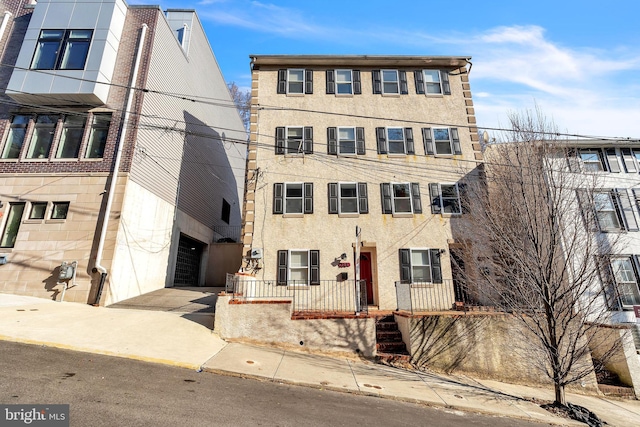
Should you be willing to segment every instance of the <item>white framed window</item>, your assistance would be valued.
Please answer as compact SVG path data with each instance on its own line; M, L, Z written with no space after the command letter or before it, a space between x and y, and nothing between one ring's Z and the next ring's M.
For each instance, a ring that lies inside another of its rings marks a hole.
M631 256L626 256L622 257L615 257L611 259L611 265L616 285L617 295L619 298L621 304L625 309L640 304L640 291L638 285L638 280L637 273L633 264L633 260Z
M30 69L47 70L80 70L84 69L92 37L93 30L85 30L76 29L72 30L41 30L36 46Z
M459 186L457 183L433 183L429 185L431 203L432 213L437 214L461 214L462 210Z
M610 191L600 191L598 192L594 192L593 196L596 213L596 216L600 229L604 231L617 230L622 229L616 207Z
M276 127L275 138L275 153L281 155L290 154L294 155L301 154L313 154L313 127L293 126L289 126L287 127Z
M422 213L421 197L418 183L381 183L382 208L383 214L410 214L417 214Z
M338 127L337 130L338 144L337 142L338 154L345 155L356 154L356 131L355 127Z
M424 74L424 78L425 92L427 95L434 94L442 94L441 75L439 70L423 70Z
M294 154L303 153L303 147L304 127L286 127L285 132L286 130L286 143L285 152L288 154Z
M304 94L305 74L305 69L287 69L287 93L292 94Z
M14 248L18 232L22 221L22 217L25 209L25 203L10 203L6 221L1 235L0 236L0 248Z
M434 142L435 154L442 155L449 155L453 154L452 143L449 128L433 128L433 138Z
M291 249L287 250L277 250L277 285L319 285L320 281L319 276L320 250L298 249Z
M368 213L368 191L366 182L342 182L338 183L328 183L328 198L329 214L363 214Z
M594 172L603 171L607 171L603 160L601 150L597 149L579 149L579 156L582 162L585 171Z
M396 70L381 70L382 92L384 94L400 94L398 71Z
M440 250L427 248L409 248L399 250L399 258L401 282L419 284L438 283L442 283L441 263L440 256Z
M313 183L298 183L274 183L273 214L309 214L313 213Z
M39 159L48 158L50 152L54 137L56 125L58 120L58 116L52 115L38 115L36 119L30 143L27 152L26 158L31 159Z
M62 159L77 158L78 156L84 133L86 118L79 116L66 116L63 123L61 137L56 152L55 158Z
M352 70L340 69L335 70L335 83L336 87L334 92L339 95L342 94L353 94L353 77Z
M376 129L377 144L378 154L415 154L414 142L413 137L413 128L389 127L385 128L381 127Z

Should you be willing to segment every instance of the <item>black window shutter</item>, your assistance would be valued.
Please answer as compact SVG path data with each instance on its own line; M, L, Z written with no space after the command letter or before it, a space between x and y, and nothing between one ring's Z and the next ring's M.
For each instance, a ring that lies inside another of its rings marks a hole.
M436 284L441 284L442 282L441 260L440 259L440 249L430 249L429 252L430 252L431 264L432 282Z
M277 265L278 263L277 269L278 273L277 274L277 285L287 285L288 257L288 250L277 250Z
M423 140L425 148L425 153L428 155L434 155L434 146L432 138L431 128L422 128Z
M277 93L280 94L286 94L287 76L287 70L285 69L281 69L279 70L278 71L278 78Z
M326 93L329 94L335 94L335 71L333 70L327 70L326 73Z
M328 183L328 198L329 210L329 214L338 214L338 183Z
M600 161L601 165L603 171L608 171L608 167L607 162L602 149L597 149L598 156Z
M570 172L575 172L580 173L578 154L577 150L574 148L570 148L566 150L565 154L568 166Z
M312 154L313 152L313 128L311 127L304 127L304 140L303 145L305 154Z
M399 249L400 278L403 283L411 283L412 278L411 277L410 249Z
M442 83L442 90L444 95L450 95L451 93L448 71L444 70L441 70L440 75L441 75Z
M400 93L403 94L408 94L408 84L407 80L406 71L402 70L399 71L400 89Z
M616 189L610 189L609 192L615 208L619 223L622 230L626 229L625 224L625 220L623 212L623 209L621 205L621 200L620 195Z
M312 94L313 92L313 70L309 69L305 69L305 93L308 94Z
M369 212L368 207L367 183L361 181L358 185L358 191L359 213L361 214L365 214Z
M361 84L361 74L359 70L354 70L352 71L353 81L353 90L354 94L360 94L362 93Z
M596 256L596 264L603 288L608 310L620 310L620 301L618 295L616 283L611 266L609 257L603 256Z
M461 208L461 213L466 214L470 213L470 205L467 183L458 183L458 192Z
M320 285L319 270L319 261L320 263L319 254L320 250L310 250L310 285Z
M419 183L411 183L411 187L413 211L414 214L418 214L422 213L422 207L419 187Z
M381 77L381 71L379 70L372 70L373 89L373 93L376 94L381 94L382 92Z
M406 128L404 129L405 137L407 154L415 154L415 150L413 134L412 128Z
M283 127L276 127L276 135L275 154L284 154L285 152L285 128Z
M457 128L450 128L450 132L453 144L453 150L455 155L460 155L462 154L460 141L459 137L458 130Z
M313 183L304 183L304 213L307 214L312 214L313 212Z
M431 204L431 214L441 214L442 210L440 198L440 187L438 183L430 183L429 188Z
M620 173L621 171L618 161L615 148L607 148L605 151L606 155L606 159L609 167L609 171L613 173Z
M381 189L382 211L383 214L392 214L392 210L391 187L390 183L380 183Z
M364 128L362 127L356 127L356 153L359 155L363 155L366 153L365 142L365 137Z
M414 77L416 89L416 93L419 94L425 94L424 77L423 70L415 70L414 73Z
M621 211L624 218L627 231L638 231L638 225L635 217L630 199L628 193L625 189L617 189L616 192L620 202Z
M581 190L580 188L576 190L578 202L582 215L585 225L586 229L590 231L598 231L599 227L593 202L589 194L588 190L583 188Z
M386 129L383 127L378 127L377 129L376 127L377 146L378 154L386 154L387 152L386 141Z
M283 214L283 201L284 183L274 183L273 209L273 214Z
M336 155L337 153L337 128L335 127L331 127L327 128L327 149L328 154Z

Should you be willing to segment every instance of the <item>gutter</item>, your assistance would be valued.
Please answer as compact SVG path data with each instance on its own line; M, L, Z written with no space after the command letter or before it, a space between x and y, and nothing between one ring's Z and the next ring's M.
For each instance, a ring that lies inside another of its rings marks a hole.
M133 71L130 80L128 97L125 107L125 113L120 135L117 142L117 151L110 184L105 212L100 235L95 264L92 270L94 273L99 271L101 275L98 290L93 306L99 305L102 293L108 272L106 268L102 265L102 261L108 225L116 187L119 169L121 161L123 148L127 131L130 114L130 110L135 92L135 84L137 80L142 51L144 44L148 27L145 23L141 28Z

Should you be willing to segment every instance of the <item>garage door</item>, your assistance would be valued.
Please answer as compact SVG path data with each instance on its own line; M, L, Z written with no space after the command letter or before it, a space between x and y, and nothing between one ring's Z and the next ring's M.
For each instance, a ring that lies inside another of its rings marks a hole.
M202 256L203 244L182 234L180 236L178 249L175 275L174 280L174 286L198 286L199 282L200 264Z

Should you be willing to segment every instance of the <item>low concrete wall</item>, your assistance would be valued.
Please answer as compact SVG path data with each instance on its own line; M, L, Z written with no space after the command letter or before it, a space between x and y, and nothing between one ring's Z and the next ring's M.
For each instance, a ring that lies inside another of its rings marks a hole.
M411 356L411 360L415 365L450 373L464 373L475 377L522 384L549 384L552 382L540 371L540 361L535 358L536 350L532 347L533 339L517 320L501 314L463 315L440 315L416 316L396 314L395 318ZM597 393L597 382L594 374L589 374L579 385L571 387L587 392ZM581 362L592 364L590 359Z
M602 359L604 354L613 348L613 353L605 363L606 369L617 374L620 380L625 384L633 387L637 398L640 394L640 357L637 353L631 330L625 327L620 327L602 326L597 329L596 336L592 341L596 344L591 347L593 358ZM629 327L635 327L634 324Z
M305 320L291 320L291 303L286 301L248 301L244 303L232 302L230 296L219 295L216 305L215 331L224 339L263 343L285 347L335 353L361 354L366 357L374 357L376 340L375 319L371 318L303 319Z

